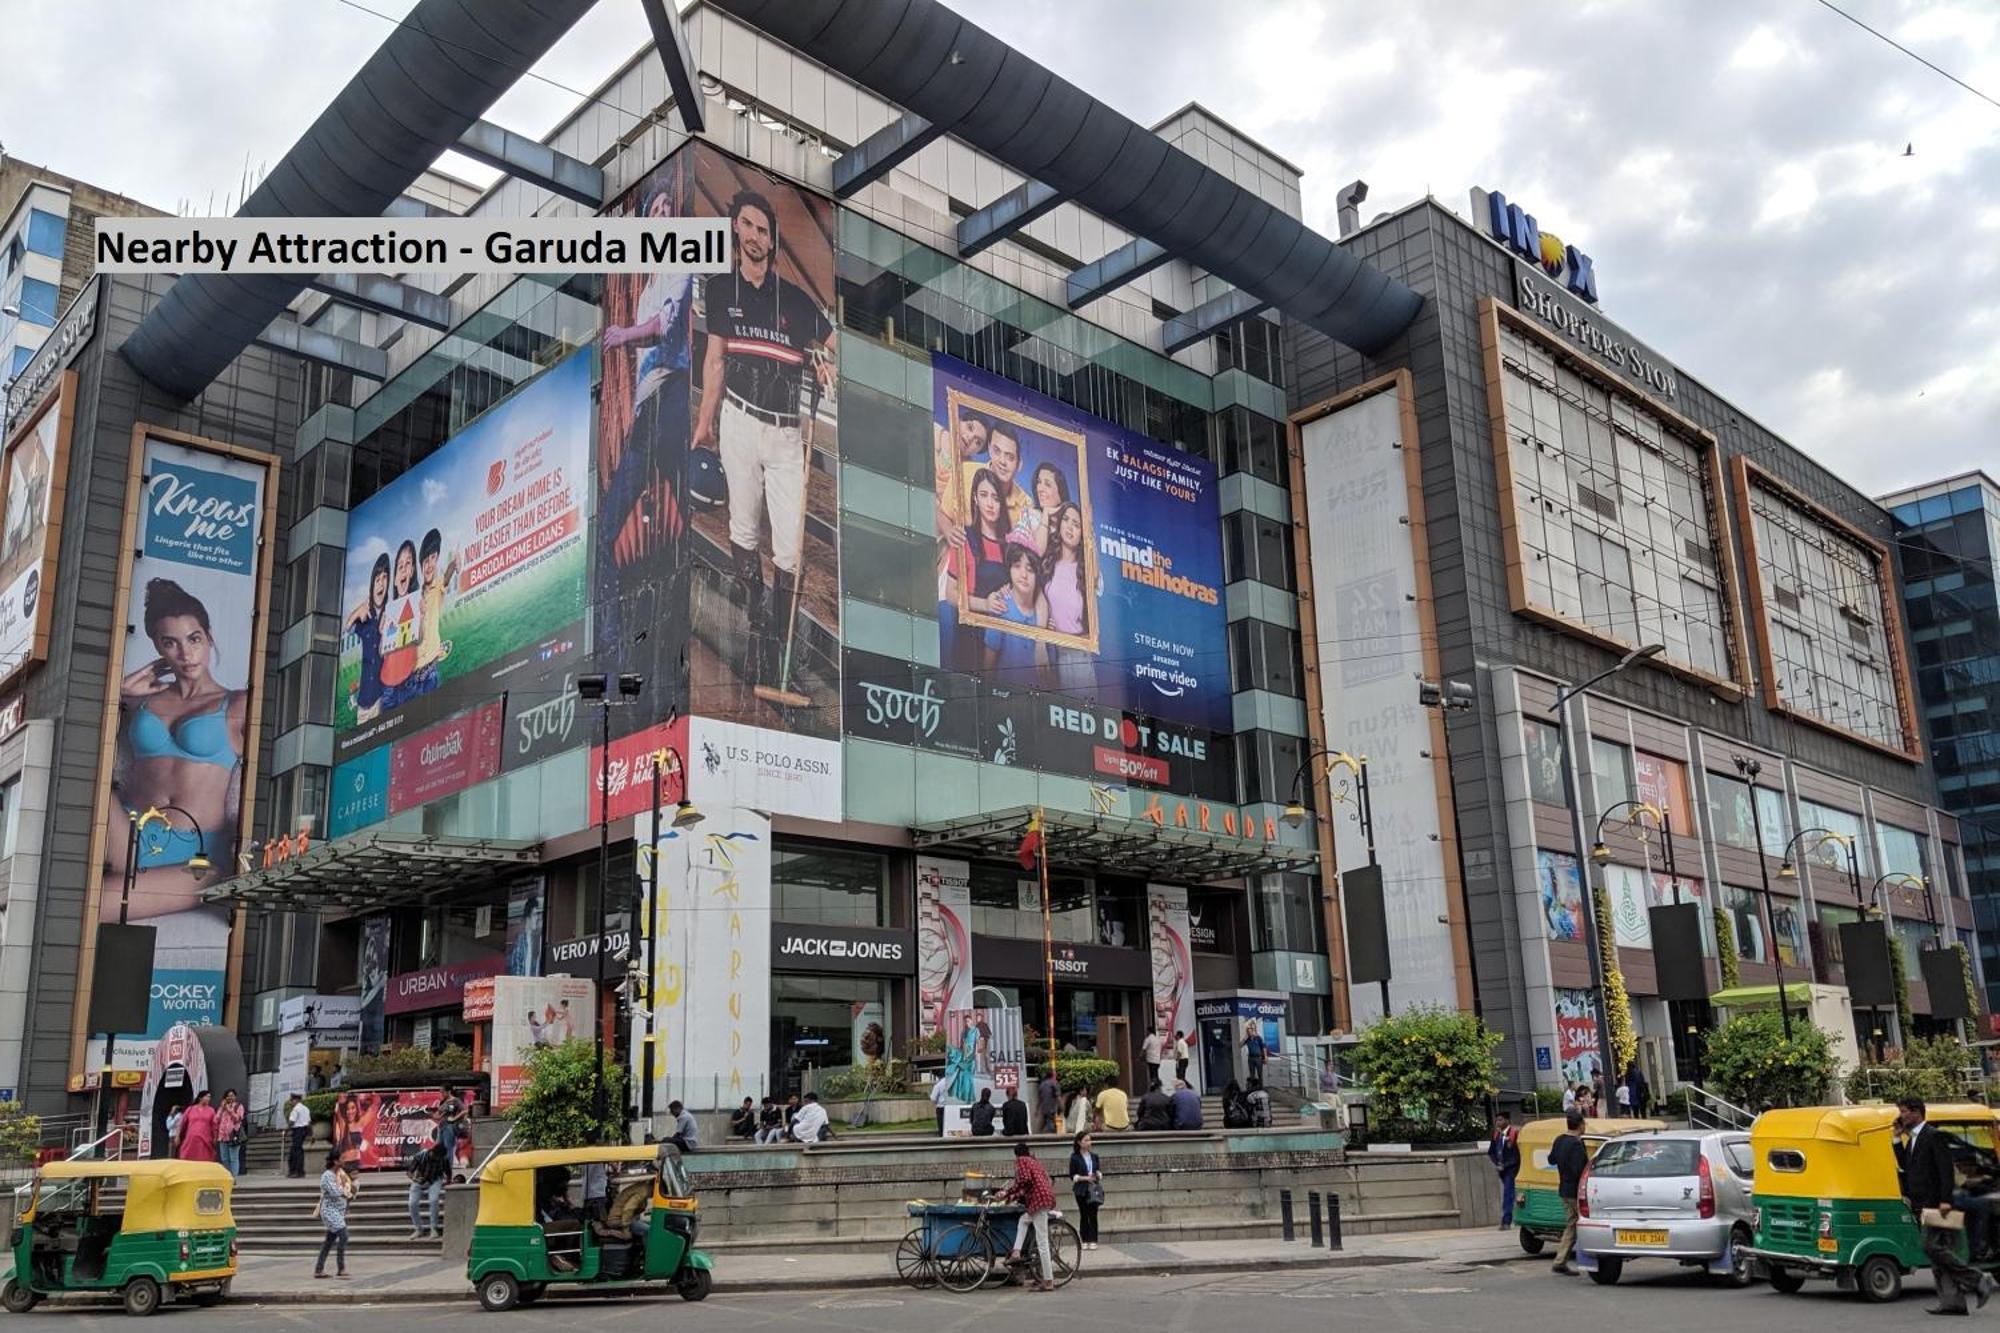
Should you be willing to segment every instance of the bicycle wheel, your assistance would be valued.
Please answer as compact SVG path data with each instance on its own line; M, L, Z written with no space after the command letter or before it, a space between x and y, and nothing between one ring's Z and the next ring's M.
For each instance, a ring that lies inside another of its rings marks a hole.
M941 1236L931 1261L933 1272L938 1283L949 1290L961 1293L973 1291L987 1279L993 1267L994 1253L990 1239L982 1228L970 1223L958 1223Z
M1068 1221L1058 1218L1050 1221L1051 1261L1053 1281L1057 1287L1064 1286L1076 1276L1081 1267L1082 1245L1079 1233Z
M923 1227L911 1229L900 1241L896 1249L895 1262L897 1274L901 1281L918 1289L924 1289L937 1285L933 1259L925 1248Z

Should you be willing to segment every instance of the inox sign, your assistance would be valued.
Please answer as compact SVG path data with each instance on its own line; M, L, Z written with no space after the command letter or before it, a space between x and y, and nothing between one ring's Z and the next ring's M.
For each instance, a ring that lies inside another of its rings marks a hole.
M1535 217L1500 193L1474 188L1471 193L1475 225L1482 225L1493 238L1536 265L1580 298L1594 305L1599 301L1592 257L1541 229Z

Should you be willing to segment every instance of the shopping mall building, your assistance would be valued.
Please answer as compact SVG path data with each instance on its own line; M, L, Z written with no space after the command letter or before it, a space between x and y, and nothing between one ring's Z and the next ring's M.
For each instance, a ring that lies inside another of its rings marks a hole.
M1509 1088L1551 1084L1591 1060L1582 870L1605 887L1643 1054L1664 1086L1707 1004L1658 999L1648 906L1697 902L1709 987L1722 988L1718 924L1750 989L1784 976L1839 1013L1839 931L1881 875L1909 871L1880 896L1910 952L1908 1005L1851 1021L1892 1041L1939 1015L1915 950L1971 931L1955 823L1932 808L1886 513L1602 318L1582 254L1552 280L1489 228L1428 200L1328 239L1302 223L1299 170L1194 104L1147 129L936 5L700 3L535 145L477 118L589 5L506 0L477 14L424 2L251 200L272 214L719 217L736 239L729 273L284 280L99 278L9 395L7 437L44 449L54 482L38 579L71 614L27 623L0 750L13 850L0 1002L0 1075L41 1109L86 1086L108 1026L113 1067L137 1070L171 1021L235 1026L259 1102L303 1077L306 1040L280 1035L285 1000L353 996L363 1043L489 1044L477 979L587 977L619 1050L641 1034L656 1090L704 1108L798 1088L809 1073L958 1038L964 1008L1019 1008L1027 1030L1135 1065L1147 1029L1200 1030L1199 1077L1232 1077L1252 1019L1309 1071L1323 1046L1391 1004L1476 1008L1501 1032ZM156 926L143 1036L91 1008L124 923ZM1571 710L1586 832L1609 856L1579 861L1550 709L1558 691L1655 642L1664 652L1592 688ZM507 173L483 194L425 169L454 144ZM470 45L503 72L471 75L439 54ZM1422 681L1469 708L1426 708Z

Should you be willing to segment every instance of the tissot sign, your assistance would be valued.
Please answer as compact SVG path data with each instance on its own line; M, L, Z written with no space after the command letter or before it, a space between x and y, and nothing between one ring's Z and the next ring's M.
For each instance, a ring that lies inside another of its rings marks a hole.
M861 927L776 922L772 923L772 970L780 972L827 972L910 975L915 971L915 939L912 931Z

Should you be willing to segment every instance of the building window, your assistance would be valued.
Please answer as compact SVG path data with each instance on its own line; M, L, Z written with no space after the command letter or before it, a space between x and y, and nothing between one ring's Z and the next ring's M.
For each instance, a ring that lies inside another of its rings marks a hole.
M1592 780L1597 812L1600 817L1614 807L1633 798L1631 770L1631 751L1627 746L1593 736L1591 743Z
M8 377L18 376L26 367L33 358L37 349L21 346L17 346L12 349L11 368Z
M1309 877L1292 873L1262 875L1256 879L1250 896L1253 909L1253 937L1255 949L1260 952L1285 951L1304 953L1324 953L1324 923L1314 882Z
M1822 828L1851 840L1854 850L1853 872L1858 876L1870 875L1873 863L1862 819L1858 814L1803 799L1800 803L1802 825L1807 828ZM1847 850L1840 843L1820 837L1806 838L1800 854L1817 868L1821 867L1839 876L1843 885L1850 870ZM1823 894L1826 878L1815 877L1815 892ZM1866 892L1866 884L1855 886L1859 891Z
M772 860L773 903L776 919L790 922L848 926L879 926L885 924L887 862L884 855L811 845L779 846L774 849Z
M1877 822L1877 840L1883 873L1900 873L1927 879L1930 875L1928 839L1927 835L1890 824Z
M1011 938L1040 940L1043 934L1039 877L1014 867L975 862L969 876L974 933ZM1050 873L1051 926L1054 940L1071 943L1099 943L1092 882L1088 877Z
M30 209L26 231L26 249L31 252L58 259L63 258L66 227L66 221L63 217L37 209Z
M1215 419L1215 460L1220 474L1247 473L1277 485L1289 484L1284 427L1273 419L1237 406L1218 413Z
M10 858L15 852L18 827L20 795L20 778L15 778L0 786L0 861Z
M1715 837L1727 845L1744 850L1754 850L1757 846L1756 828L1761 824L1764 850L1767 855L1781 857L1790 838L1789 823L1783 794L1773 788L1758 786L1756 797L1756 814L1753 821L1749 783L1711 771L1708 775L1711 828Z
M1761 902L1757 890L1727 886L1725 890L1725 905L1731 914L1738 956L1745 960L1761 962L1768 961L1768 955Z
M1233 692L1255 689L1296 697L1302 694L1299 642L1296 631L1266 622L1247 619L1230 623L1230 658Z
M1225 581L1230 582L1249 579L1289 591L1295 584L1292 536L1289 524L1246 511L1238 511L1223 516Z
M789 976L780 974L771 977L771 1046L773 1095L784 1097L803 1089L808 1073L843 1069L875 1059L889 1059L894 1053L890 982L873 978Z
M1292 781L1299 771L1304 752L1304 744L1300 738L1257 729L1236 734L1239 801L1245 804L1260 802L1284 804L1293 799ZM1316 789L1325 769L1318 764L1307 774L1303 785ZM1315 802L1309 796L1306 803L1311 806Z
M1649 403L1501 316L1499 370L1504 406L1505 446L1512 476L1515 531L1526 599L1518 610L1538 612L1628 647L1658 641L1666 646L1665 660L1719 677L1733 677L1731 609L1720 588L1711 442L1655 410Z
M1677 761L1641 751L1634 753L1634 798L1655 806L1667 815L1677 833L1691 836L1697 832L1690 799L1685 765Z
M56 285L33 278L24 278L17 298L22 322L52 327L56 320L60 294Z

